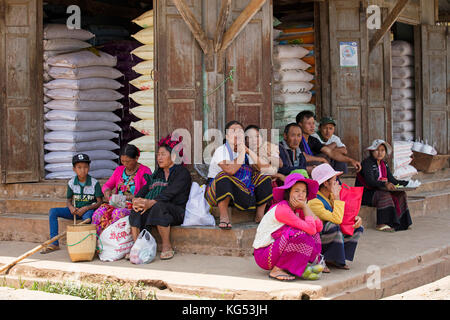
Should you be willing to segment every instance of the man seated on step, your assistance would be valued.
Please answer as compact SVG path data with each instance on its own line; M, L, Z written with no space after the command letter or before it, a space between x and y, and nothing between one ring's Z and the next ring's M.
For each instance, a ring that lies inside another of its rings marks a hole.
M103 195L100 184L97 180L89 175L90 160L88 155L84 154L77 154L72 158L73 170L76 174L76 175L68 181L67 192L67 206L62 208L52 208L49 212L49 219L50 239L51 239L58 235L58 218L61 217L67 219L83 219L81 220L91 219L94 212L103 203ZM59 242L55 241L42 250L41 253L45 254L59 249Z
M350 164L355 168L358 173L361 169L361 163L323 144L316 138L312 136L315 132L315 116L313 112L309 111L301 111L296 117L296 123L301 127L303 134L301 148L306 159L308 167L309 165L314 167L323 163L328 163L333 160Z
M347 155L347 149L345 145L338 136L335 135L336 124L335 120L331 117L323 117L320 121L318 130L310 136L319 140L319 142L331 149L344 155ZM335 171L342 171L344 174L348 172L347 163L333 160L329 161Z

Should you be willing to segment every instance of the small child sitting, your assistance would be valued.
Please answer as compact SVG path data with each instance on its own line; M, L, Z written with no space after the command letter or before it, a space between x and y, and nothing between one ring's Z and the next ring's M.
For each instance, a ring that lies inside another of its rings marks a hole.
M73 170L77 175L69 180L67 191L67 207L63 208L50 208L49 215L50 239L58 235L58 216L67 219L73 219L74 215L78 219L86 220L87 219L91 219L94 212L103 202L103 195L100 184L97 180L88 174L89 170L90 162L89 156L85 154L77 154L72 158ZM55 251L60 249L58 241L55 241L40 252L44 254Z

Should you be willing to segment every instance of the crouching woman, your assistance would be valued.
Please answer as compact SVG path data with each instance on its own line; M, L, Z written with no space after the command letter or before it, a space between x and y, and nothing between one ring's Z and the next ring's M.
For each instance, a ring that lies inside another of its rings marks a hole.
M295 173L287 176L283 186L274 189L273 195L277 203L265 214L258 227L253 245L255 261L263 269L270 270L269 277L281 281L294 281L296 276L309 280L317 280L322 269L320 265L313 266L311 273L307 263L314 263L319 256L321 251L320 232L323 226L321 221L315 217L306 202L314 198L318 190L318 183L310 179L305 179L303 175Z

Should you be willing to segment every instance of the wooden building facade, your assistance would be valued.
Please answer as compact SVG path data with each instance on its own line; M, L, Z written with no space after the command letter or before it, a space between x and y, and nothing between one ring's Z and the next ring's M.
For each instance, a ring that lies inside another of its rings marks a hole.
M349 149L349 156L362 160L364 150L375 137L392 141L391 73L390 28L396 21L413 26L415 48L416 136L435 144L440 153L450 153L449 101L450 47L448 27L435 25L438 15L438 0L318 0L155 0L155 84L157 137L168 134L177 128L186 128L194 139L194 121L202 122L202 132L210 128L223 129L226 121L239 120L245 125L256 124L268 130L273 126L272 74L273 21L274 8L288 8L292 10L308 3L314 7L316 71L316 97L317 117L332 115L338 121L337 132ZM1 183L30 182L43 180L43 139L42 36L42 0L2 0L0 4L0 87L1 141L0 161ZM358 66L350 68L340 66L339 53L340 42L356 42L358 47ZM367 7L372 4L381 6L383 19L381 30L367 29Z

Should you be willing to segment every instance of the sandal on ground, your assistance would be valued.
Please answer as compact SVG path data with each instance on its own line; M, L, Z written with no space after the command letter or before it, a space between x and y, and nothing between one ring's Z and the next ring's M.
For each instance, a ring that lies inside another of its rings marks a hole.
M377 232L378 231L385 232L393 233L396 230L387 225L381 225L383 226L376 227Z
M326 266L325 266L322 272L325 273L331 273L330 269Z
M280 281L287 282L293 281L295 280L295 276L292 276L288 274L282 273L278 273L280 274L274 275L269 274L269 278L272 279Z
M229 222L224 221L220 221L219 226L219 228L224 230L228 230L232 229L232 224ZM226 226L221 226L221 225L225 225Z
M340 265L332 261L326 261L327 266L333 267L338 269L349 270L350 270L350 267L349 266L345 264L346 265Z
M167 251L161 252L160 257L161 260L168 260L173 258L175 253L175 251L174 250L171 250Z
M43 254L45 254L59 250L60 250L60 247L58 246L52 245L52 244L42 249L40 253Z

